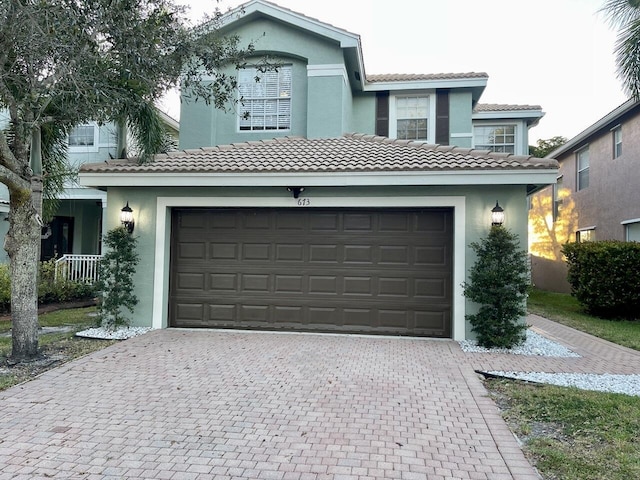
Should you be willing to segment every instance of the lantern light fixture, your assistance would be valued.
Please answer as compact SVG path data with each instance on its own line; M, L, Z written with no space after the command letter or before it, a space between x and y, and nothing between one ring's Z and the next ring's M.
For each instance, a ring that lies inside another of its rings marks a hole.
M127 230L129 233L133 233L135 223L133 217L133 211L130 207L127 200L126 206L121 209L120 216L120 220L122 224Z
M502 226L504 222L505 214L504 215L504 210L499 204L497 200L496 203L495 207L491 210L491 214L492 226Z

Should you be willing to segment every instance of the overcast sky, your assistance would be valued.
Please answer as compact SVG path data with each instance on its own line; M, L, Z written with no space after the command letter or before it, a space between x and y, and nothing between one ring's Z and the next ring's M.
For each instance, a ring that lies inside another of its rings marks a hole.
M419 73L486 72L489 76L488 84L480 101L484 103L540 104L546 114L538 126L530 130L530 143L560 135L571 138L625 101L626 96L616 74L613 51L616 34L599 11L605 0L274 0L277 4L357 34L361 36L366 73ZM190 17L197 19L217 5L223 10L245 3L239 0L178 0L190 7ZM168 101L165 106L174 117L180 113L175 101Z

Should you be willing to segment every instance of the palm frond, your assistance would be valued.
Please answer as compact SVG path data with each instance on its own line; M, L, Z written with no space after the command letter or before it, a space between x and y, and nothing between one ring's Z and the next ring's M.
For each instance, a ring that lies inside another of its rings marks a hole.
M52 123L48 123L43 126L41 131L42 143L43 171L43 218L45 222L49 222L55 214L59 206L60 201L59 196L64 190L65 184L76 179L77 175L77 170L69 163L68 156L67 130L63 125Z
M145 163L151 160L153 155L162 151L165 140L164 138L165 130L160 116L153 103L144 102L127 113L127 121L132 138L138 154L139 163Z

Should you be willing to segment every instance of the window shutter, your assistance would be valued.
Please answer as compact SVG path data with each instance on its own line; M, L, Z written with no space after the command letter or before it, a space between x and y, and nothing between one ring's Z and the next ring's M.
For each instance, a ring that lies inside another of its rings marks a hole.
M449 102L449 91L438 89L436 92L436 136L435 140L437 144L444 145L449 145L449 137L450 133L449 122L449 111L450 107Z
M387 137L389 136L389 91L376 92L376 120L375 131L376 135Z

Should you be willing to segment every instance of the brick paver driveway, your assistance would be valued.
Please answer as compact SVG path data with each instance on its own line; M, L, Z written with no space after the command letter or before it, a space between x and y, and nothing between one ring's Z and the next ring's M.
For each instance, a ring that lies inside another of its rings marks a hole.
M539 478L526 460L457 343L443 340L174 330L160 330L118 344L51 371L28 383L0 393L0 478L122 479L133 478L183 479L236 478L277 479L532 479Z

